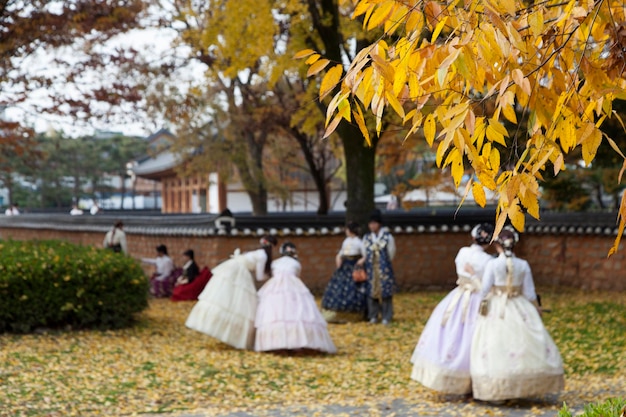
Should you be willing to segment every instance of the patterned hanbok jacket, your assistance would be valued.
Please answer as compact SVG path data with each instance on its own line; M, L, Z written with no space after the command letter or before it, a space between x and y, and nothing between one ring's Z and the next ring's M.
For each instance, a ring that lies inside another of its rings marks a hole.
M392 260L396 252L395 240L387 228L382 228L377 234L371 233L366 234L363 240L366 257L365 266L368 276L368 293L371 298L380 299L392 297L396 290L396 285L395 278L392 266Z

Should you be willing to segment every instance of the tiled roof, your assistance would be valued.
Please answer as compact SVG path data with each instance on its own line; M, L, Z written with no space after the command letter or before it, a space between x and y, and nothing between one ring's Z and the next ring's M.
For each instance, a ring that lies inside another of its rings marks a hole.
M259 217L247 215L235 216L237 224L229 231L215 227L214 221L217 215L211 214L185 215L142 216L135 213L125 217L119 213L115 215L80 216L35 214L26 214L14 217L0 216L0 228L28 228L58 230L106 232L116 220L122 220L125 225L124 229L130 234L173 236L259 236L267 233L282 236L318 236L343 234L344 215L338 212L328 216L319 216L312 214L290 214ZM615 222L616 214L609 213L593 214L550 214L540 221L529 219L524 232L528 234L563 234L616 236L618 231ZM492 217L486 214L452 218L448 213L443 213L431 215L413 216L409 213L392 214L384 213L385 222L394 234L468 233L474 225Z

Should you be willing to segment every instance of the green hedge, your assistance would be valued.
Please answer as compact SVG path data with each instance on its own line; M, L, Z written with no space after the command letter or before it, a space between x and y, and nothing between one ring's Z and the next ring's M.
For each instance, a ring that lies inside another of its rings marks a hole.
M145 309L148 304L148 282L138 262L132 258L107 250L59 241L10 241L0 241L0 332L26 333L42 327L49 328L70 327L74 329L90 328L107 329L125 327L133 322L135 314Z
M626 397L622 398L617 398L609 399L603 402L586 405L583 414L576 414L577 417L619 417L626 413ZM558 413L558 417L572 417L573 415L571 410L570 410L565 403L563 407Z

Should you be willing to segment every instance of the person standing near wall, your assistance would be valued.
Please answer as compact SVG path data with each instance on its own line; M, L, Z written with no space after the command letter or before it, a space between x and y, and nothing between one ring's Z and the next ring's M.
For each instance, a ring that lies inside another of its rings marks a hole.
M486 265L493 257L484 250L491 244L494 227L490 223L475 225L470 233L473 243L459 250L455 259L457 278L457 287L453 290L437 305L422 332L411 359L412 367L411 378L429 388L443 393L461 395L471 393L470 362L470 349L481 297L480 292L482 276Z
M367 311L366 290L366 282L356 283L353 278L352 274L357 261L365 255L365 252L362 239L359 237L360 232L358 223L354 222L349 222L346 227L345 232L346 236L335 259L336 268L325 290L321 303L323 315L328 322L336 322L338 314L343 312L354 313L358 313L360 320Z
M111 250L115 252L120 252L126 254L128 254L127 242L126 238L126 234L123 229L124 226L122 221L116 221L112 229L107 232L104 238L103 243L103 247Z
M370 323L377 323L380 314L383 325L389 325L393 317L393 310L392 297L396 290L396 285L392 262L396 252L396 247L394 238L386 227L383 227L382 213L376 209L371 215L368 223L369 233L365 235L363 240L365 255L358 261L358 265L364 265L368 276L368 296L367 300L368 310L368 318Z

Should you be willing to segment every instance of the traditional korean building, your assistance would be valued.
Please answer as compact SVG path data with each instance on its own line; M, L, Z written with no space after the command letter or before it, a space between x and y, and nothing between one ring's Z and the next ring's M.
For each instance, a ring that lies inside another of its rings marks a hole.
M160 194L162 213L220 213L228 207L232 212L252 212L252 206L249 196L241 183L235 180L225 183L216 172L209 172L188 177L179 176L176 168L181 164L180 157L169 148L174 135L165 128L149 136L149 155L134 161L132 171L136 177L137 185L141 181L149 181L153 184L157 183ZM268 194L268 212L314 212L319 206L319 195L313 183L306 174L298 173L292 180L294 186L290 188L288 197ZM342 181L337 180L331 184L331 211L343 211L346 194Z
M146 156L137 160L132 169L138 181L147 180L158 184L161 201L161 212L166 213L200 213L204 212L219 213L225 208L225 187L220 181L217 173L200 174L188 177L180 177L176 171L176 167L181 163L179 157L169 149L170 143L175 136L166 129L162 129L148 137L151 156Z

